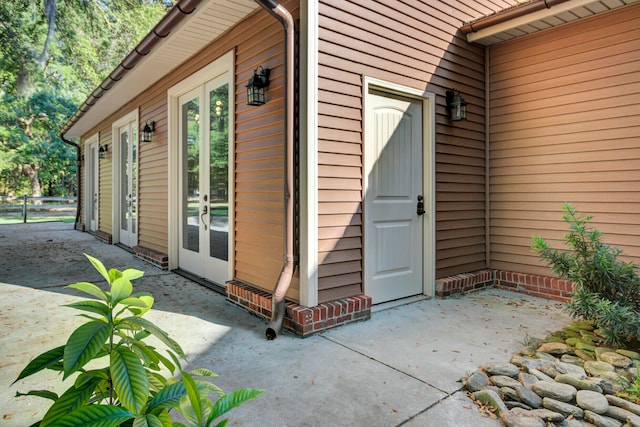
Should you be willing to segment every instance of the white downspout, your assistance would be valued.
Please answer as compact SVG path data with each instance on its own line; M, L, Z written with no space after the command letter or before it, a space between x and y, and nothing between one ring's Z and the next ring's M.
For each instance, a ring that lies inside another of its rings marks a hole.
M285 258L283 267L275 287L272 298L272 315L271 320L265 332L267 339L274 340L280 332L286 312L285 296L291 283L295 268L294 246L294 106L294 21L289 11L273 0L255 0L258 4L278 19L283 25L285 32L285 92L286 104L285 108L286 134L285 213Z

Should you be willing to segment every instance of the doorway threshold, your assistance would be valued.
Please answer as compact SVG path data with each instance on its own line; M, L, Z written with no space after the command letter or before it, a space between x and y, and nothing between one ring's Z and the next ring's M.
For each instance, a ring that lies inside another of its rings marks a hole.
M220 294L226 296L225 286L219 284L208 280L193 274L184 270L178 268L178 269L171 270L172 272L188 279Z
M414 295L416 296L407 297L399 299L381 303L372 305L371 312L374 313L410 304L430 298L424 295Z

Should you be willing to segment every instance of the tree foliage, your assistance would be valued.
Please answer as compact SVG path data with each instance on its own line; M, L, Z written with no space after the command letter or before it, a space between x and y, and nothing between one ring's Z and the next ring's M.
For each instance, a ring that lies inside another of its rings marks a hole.
M57 137L57 131L81 103L160 19L171 4L165 0L9 0L0 2L0 194L63 195L75 193L75 150Z

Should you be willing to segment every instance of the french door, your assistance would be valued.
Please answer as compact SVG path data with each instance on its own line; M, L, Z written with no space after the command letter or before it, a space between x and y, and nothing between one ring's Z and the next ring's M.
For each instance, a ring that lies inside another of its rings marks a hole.
M118 165L119 173L117 178L118 209L117 209L119 233L119 242L130 247L137 245L137 221L138 211L137 206L138 200L137 187L138 181L137 176L138 148L137 121L130 121L125 124L117 127Z
M196 275L216 283L222 284L229 280L230 238L229 212L230 206L230 152L229 111L230 87L227 76L223 75L200 86L179 97L179 109L178 118L180 149L179 222L179 267Z
M85 177L86 183L86 199L85 203L86 211L86 219L90 231L96 231L98 227L98 219L99 185L99 150L97 137L93 137L87 145L86 153L85 156L87 160L87 168Z

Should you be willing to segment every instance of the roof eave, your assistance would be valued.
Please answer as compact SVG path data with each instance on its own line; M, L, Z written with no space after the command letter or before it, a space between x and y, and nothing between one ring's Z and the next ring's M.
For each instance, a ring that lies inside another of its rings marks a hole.
M220 5L230 3L216 0L180 0L162 19L86 99L60 129L59 134L69 138L80 138L103 120L121 108L124 104L143 92L185 60L193 55L220 34L230 28L258 7L252 0L241 0L231 5L237 13L232 15L234 19L224 19L226 28L220 27L205 36L199 35L200 43L180 43L176 41L184 30L186 22L199 16L203 19L214 19L214 14L205 15L204 12L208 10L220 11L218 15L225 14ZM162 59L154 58L162 55L169 57Z

